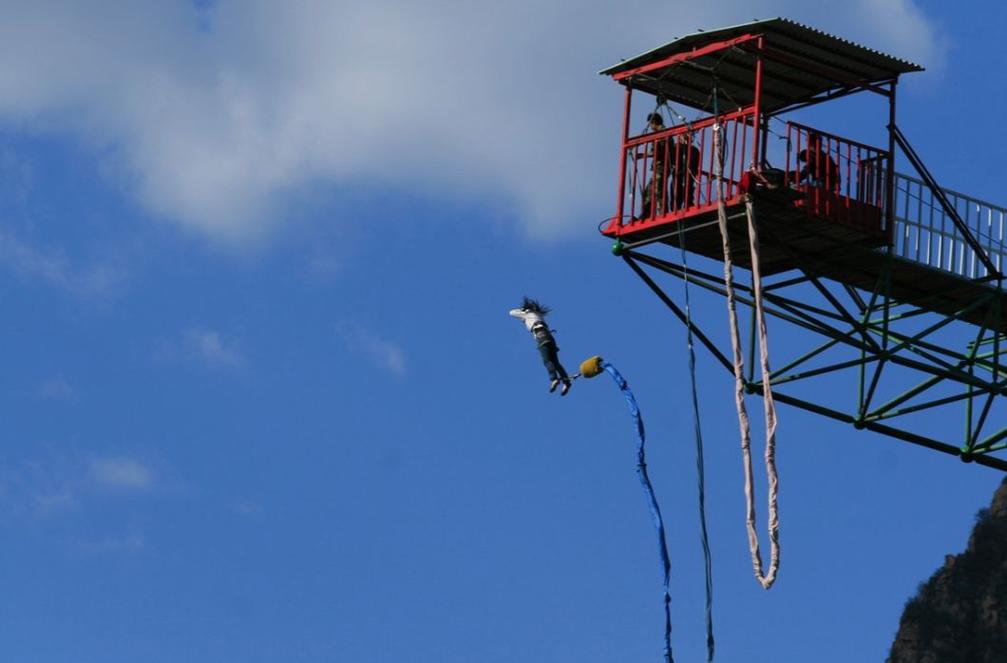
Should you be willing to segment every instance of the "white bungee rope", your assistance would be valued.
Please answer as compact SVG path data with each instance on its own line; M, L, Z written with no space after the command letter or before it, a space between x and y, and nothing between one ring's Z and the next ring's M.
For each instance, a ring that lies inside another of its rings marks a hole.
M753 278L754 300L758 326L766 432L765 463L768 482L768 530L771 548L771 556L768 571L764 573L759 541L756 529L756 514L753 495L753 480L750 423L744 400L744 357L742 352L735 300L733 276L733 265L731 260L723 177L722 129L718 120L713 129L713 141L718 218L724 256L724 271L733 355L733 365L735 380L735 400L738 412L745 479L746 513L746 525L753 567L756 579L765 589L769 589L776 580L779 567L778 475L775 460L776 413L771 388L766 326L762 298L762 285L759 264L759 245L751 195L745 194L745 202Z

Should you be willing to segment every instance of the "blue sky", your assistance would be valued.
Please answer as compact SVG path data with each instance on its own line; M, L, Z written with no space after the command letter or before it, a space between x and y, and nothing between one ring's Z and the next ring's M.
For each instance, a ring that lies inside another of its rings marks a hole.
M614 210L621 92L597 70L685 33L770 16L785 15L926 65L903 84L898 121L942 184L1004 205L1004 163L995 109L1003 106L1001 34L1006 10L992 3L854 0L839 10L789 1L678 3L439 2L347 2L120 2L85 10L70 2L4 2L0 41L0 333L3 450L0 454L0 655L11 661L595 662L660 660L660 577L649 516L634 473L634 442L623 404L611 383L581 381L565 399L551 396L531 338L506 312L526 293L549 303L567 367L595 353L612 360L633 384L650 433L652 477L670 529L675 653L680 661L702 660L703 591L684 332L594 231ZM939 564L964 547L974 513L989 500L1001 474L780 406L779 440L783 561L779 583L767 593L752 580L745 535L740 461L729 377L701 351L699 387L707 447L708 516L715 568L717 661L883 661L905 601ZM856 104L812 119L865 139L881 134L883 111ZM719 320L723 303L699 298L696 312Z

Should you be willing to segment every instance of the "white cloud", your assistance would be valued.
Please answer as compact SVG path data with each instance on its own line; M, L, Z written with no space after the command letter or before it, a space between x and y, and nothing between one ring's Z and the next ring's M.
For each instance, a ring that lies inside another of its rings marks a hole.
M244 364L244 359L237 349L225 342L218 332L203 328L188 328L183 333L183 340L184 346L190 355L198 359L207 365L214 368L223 367L237 367Z
M250 517L256 516L262 513L263 509L261 505L255 501L247 499L239 499L232 502L231 509L234 513L241 516Z
M74 509L78 506L78 496L72 485L68 484L56 487L42 487L30 496L31 509L40 516Z
M135 552L144 548L146 543L144 535L139 532L130 532L121 536L113 536L96 539L87 539L79 541L77 545L79 549L85 552L95 554L127 552Z
M412 190L443 197L491 199L478 216L514 215L537 235L557 234L608 213L620 98L612 85L595 74L598 69L688 32L767 16L786 15L931 65L940 52L933 27L912 0L856 0L838 13L833 5L792 0L721 0L666 3L588 1L574 5L556 0L466 1L344 0L340 2L220 0L201 9L189 3L134 0L84 4L70 0L0 0L0 121L13 128L70 134L93 146L148 209L215 240L242 244L277 230L288 197L314 184L393 191Z
M93 481L104 487L129 490L145 490L151 488L153 484L153 475L150 469L143 463L135 459L127 457L110 457L108 458L93 459L90 464L90 476Z
M870 41L876 49L891 53L922 65L932 72L940 72L943 68L949 45L947 40L931 22L913 0L857 0L857 13L861 16L872 16L873 20L863 22L861 30L865 31L864 39Z
M356 325L344 323L341 327L341 332L348 349L352 352L359 353L369 360L372 364L398 378L404 377L407 371L404 353L400 346Z
M158 342L156 357L160 359L181 358L196 362L210 369L230 369L243 367L247 363L233 341L226 339L217 331L203 327L194 326L184 329L175 339L163 339Z
M45 400L68 402L75 402L77 399L77 391L66 380L63 376L56 376L46 381L39 387L38 396Z
M4 265L20 278L27 280L35 280L60 289L80 297L100 297L111 296L121 289L125 276L121 270L108 264L97 263L83 266L74 265L61 254L41 250L3 230L0 230L0 264Z
M51 456L46 458L4 463L0 464L0 501L5 513L44 516L69 511L78 507L81 488L83 483L82 478L72 463L60 456Z
M309 257L306 261L301 270L301 276L310 282L325 283L330 282L339 275L342 269L341 263L334 256L318 254Z
M0 463L0 513L16 515L49 516L78 510L99 492L106 493L110 490L118 496L152 490L156 484L154 471L144 462L131 456L73 457L53 453L38 458Z

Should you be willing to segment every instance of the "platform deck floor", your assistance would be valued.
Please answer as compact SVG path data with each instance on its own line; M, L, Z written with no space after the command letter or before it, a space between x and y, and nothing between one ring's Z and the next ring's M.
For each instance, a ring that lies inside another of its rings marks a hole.
M984 296L1000 296L1000 311L1007 312L1007 295L998 292L995 282L973 281L925 264L897 257L888 257L884 251L885 238L838 222L813 216L793 205L792 201L772 194L753 196L754 211L760 242L761 271L766 276L796 269L872 292L884 272L886 260L891 260L890 295L895 301L953 316ZM687 250L722 262L723 252L715 206L683 218L651 223L640 223L622 228L620 238L630 248L658 242L677 247L682 240ZM731 257L735 265L751 270L745 207L739 198L727 205ZM987 324L987 305L961 315L962 319L975 324ZM1007 317L1001 314L999 331L1007 331Z

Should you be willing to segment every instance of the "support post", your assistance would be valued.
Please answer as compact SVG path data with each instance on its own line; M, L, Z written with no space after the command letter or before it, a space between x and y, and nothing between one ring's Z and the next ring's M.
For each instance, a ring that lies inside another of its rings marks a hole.
M625 199L627 152L626 144L629 137L630 118L632 95L632 85L630 80L626 85L624 109L624 115L620 151L620 161L617 210L616 217L613 224L621 226L623 224Z
M762 119L761 110L761 94L763 71L763 57L764 37L760 36L756 41L756 58L755 73L754 96L754 112L752 118L753 127L752 162L752 168L762 171L760 167L759 149L762 141L760 140Z
M895 206L895 152L896 140L895 136L896 118L896 89L897 79L893 79L889 85L889 126L888 157L885 175L885 213L889 246L894 246L895 220L894 216Z

